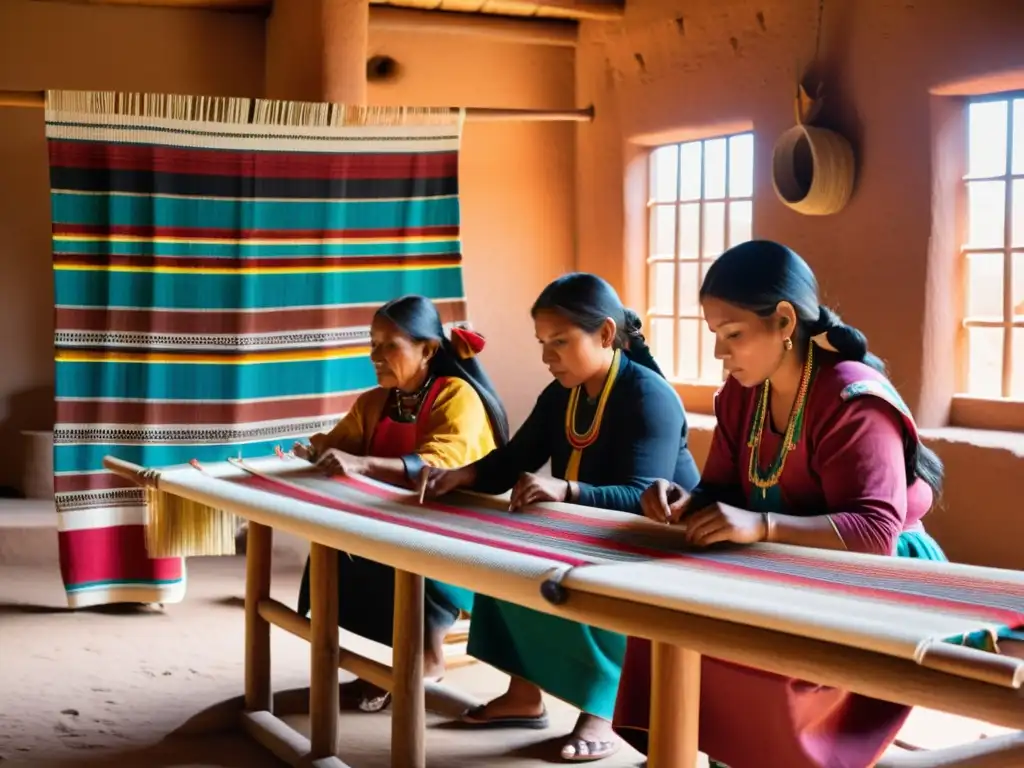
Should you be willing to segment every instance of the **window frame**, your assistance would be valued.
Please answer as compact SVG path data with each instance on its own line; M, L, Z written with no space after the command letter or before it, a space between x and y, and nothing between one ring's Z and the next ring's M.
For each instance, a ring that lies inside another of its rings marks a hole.
M965 170L961 185L963 200L964 231L969 233L969 184L973 182L998 181L1005 185L1003 203L1003 247L973 247L969 241L969 234L960 248L959 259L964 302L960 309L958 348L961 374L950 405L950 425L983 429L1024 431L1024 400L1012 397L1013 337L1016 328L1024 334L1024 317L1016 317L1014 310L1014 255L1020 255L1024 261L1024 243L1015 246L1013 239L1014 182L1019 181L1024 189L1024 172L1014 174L1013 168L1015 123L1014 116L1014 101L1024 100L1024 90L1014 90L968 97L964 100L965 142ZM986 176L970 175L969 134L970 106L976 103L1007 102L1005 166L1001 174ZM970 369L970 328L996 328L1002 331L1002 349L1000 355L1000 397L980 395L967 391ZM966 299L971 289L969 259L973 255L1002 255L1002 278L1003 302L1001 319L970 316Z
M732 138L749 135L754 153L754 130L748 128L667 142L649 147L646 157L647 171L646 186L644 286L645 318L653 333L653 320L670 320L673 324L673 336L671 370L667 377L682 398L688 410L699 413L713 413L713 398L724 382L725 378L718 382L703 380L705 334L699 329L705 318L698 304L696 314L681 313L680 264L696 264L698 277L703 276L706 267L715 260L704 255L706 222L705 211L708 203L724 204L723 225L723 241L728 248L733 203L749 203L751 212L751 237L753 237L754 169L752 165L750 195L736 196L731 194ZM656 151L672 147L676 149L676 178L674 199L662 201L657 200L653 183L653 159ZM725 141L725 157L724 172L726 185L723 197L708 198L706 192L705 162L707 141ZM651 257L651 234L655 211L660 208L675 208L672 259ZM671 312L653 311L650 286L653 266L658 263L673 265L673 306ZM676 374L680 367L680 326L683 321L694 321L698 323L697 346L697 379L680 378ZM694 199L680 199L684 181L681 166L681 146L695 143L700 145L700 195ZM680 259L680 206L698 204L697 258Z

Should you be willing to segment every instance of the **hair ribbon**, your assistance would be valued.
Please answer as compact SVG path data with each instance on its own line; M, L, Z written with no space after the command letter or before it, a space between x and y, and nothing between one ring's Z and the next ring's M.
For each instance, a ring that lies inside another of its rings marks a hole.
M483 336L473 331L463 328L457 327L453 327L450 332L450 340L453 348L460 359L469 359L480 353L485 348L485 340Z

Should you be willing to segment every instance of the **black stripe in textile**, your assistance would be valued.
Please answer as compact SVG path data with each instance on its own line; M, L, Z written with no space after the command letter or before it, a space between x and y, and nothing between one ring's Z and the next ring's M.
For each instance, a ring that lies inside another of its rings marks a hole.
M447 196L458 194L458 177L379 179L301 179L241 177L164 173L134 170L88 169L51 166L51 186L56 189L99 192L104 191L149 194L164 194L240 198L369 199Z

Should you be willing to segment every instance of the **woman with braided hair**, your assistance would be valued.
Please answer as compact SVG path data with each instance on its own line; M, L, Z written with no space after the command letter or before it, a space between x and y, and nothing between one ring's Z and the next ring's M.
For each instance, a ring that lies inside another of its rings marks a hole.
M937 543L925 532L921 522L941 489L942 466L936 455L922 444L911 412L886 376L884 364L868 351L865 336L819 303L818 284L808 264L791 249L770 241L750 241L726 251L710 266L701 289L701 302L709 329L716 335L716 353L729 375L714 402L717 424L700 483L692 493L666 480L656 481L642 496L644 514L655 521L684 527L687 540L696 548L726 542L743 545L762 541L933 560L946 559ZM893 741L911 710L906 707L707 658L703 660L701 686L700 749L729 768L869 768ZM614 719L616 731L639 750L646 752L650 694L650 644L645 640L630 638Z
M624 308L614 289L598 275L574 272L558 278L543 290L531 310L542 359L554 379L541 393L529 417L507 444L473 464L455 470L429 469L427 491L433 497L462 487L496 495L511 490L510 509L525 510L540 501L565 502L641 514L640 495L658 477L674 477L683 489L693 489L699 476L687 444L686 417L680 400L655 363L642 337L638 315ZM549 722L541 693L542 689L582 710L573 730L561 746L561 759L574 762L599 760L611 755L621 746L610 725L626 642L625 636L478 594L475 599L467 653L511 675L511 682L505 694L462 715L461 722L468 728L546 728ZM550 476L538 472L550 460Z
M481 335L455 327L447 336L436 308L426 296L409 295L388 302L376 311L370 328L371 356L379 386L361 394L347 414L329 433L312 435L308 445L297 443L293 451L331 475L362 474L397 486L414 487L424 466L457 467L474 462L509 440L506 412L477 356L485 344ZM393 629L394 568L342 552L338 558L339 624L348 631L390 647ZM473 592L429 579L425 585L424 672L427 677L438 678L444 671L443 639L462 611L472 611ZM359 678L341 687L341 707L376 713L389 705L391 694ZM308 560L298 598L298 612L304 616L310 611L309 570Z

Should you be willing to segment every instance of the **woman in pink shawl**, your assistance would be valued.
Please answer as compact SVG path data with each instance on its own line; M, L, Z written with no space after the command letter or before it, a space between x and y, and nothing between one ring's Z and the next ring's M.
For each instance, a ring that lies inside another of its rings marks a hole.
M751 241L724 252L709 269L701 289L701 301L708 327L716 336L716 353L730 376L715 399L717 426L700 483L691 496L667 481L658 481L642 497L646 516L685 527L688 541L699 548L722 542L747 544L761 541L944 561L943 553L921 524L941 486L942 464L920 441L911 413L887 377L881 360L867 352L866 337L819 303L817 282L807 263L791 250L771 241ZM910 711L907 707L707 658L703 659L699 746L717 765L732 768L870 768L895 738ZM648 641L630 637L614 717L615 730L635 747L646 752L650 691L650 647Z

